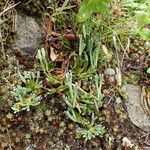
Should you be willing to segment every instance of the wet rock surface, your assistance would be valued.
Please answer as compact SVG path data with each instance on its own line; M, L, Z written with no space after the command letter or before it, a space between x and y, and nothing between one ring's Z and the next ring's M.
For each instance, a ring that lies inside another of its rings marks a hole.
M128 101L127 99L126 104L128 115L133 124L145 131L150 131L150 116L147 115L142 108L141 104L140 106L141 91L141 87L139 86L129 84L125 84L123 88L128 95Z
M14 49L18 49L25 53L29 55L34 55L36 51L39 47L42 41L42 32L39 25L38 24L32 17L22 16L18 15L17 17L16 28L17 39L15 45L14 44Z

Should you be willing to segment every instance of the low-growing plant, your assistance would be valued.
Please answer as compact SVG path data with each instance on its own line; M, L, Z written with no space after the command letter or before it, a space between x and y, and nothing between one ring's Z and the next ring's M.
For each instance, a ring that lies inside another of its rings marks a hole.
M98 136L99 137L103 137L103 136L105 132L105 127L101 125L94 125L94 121L98 118L93 115L95 114L92 114L92 116L91 121L92 119L91 124L90 122L87 126L87 129L82 129L77 131L77 135L78 137L82 137L86 140L84 141L90 140Z
M90 76L94 73L98 66L100 57L101 48L101 44L99 40L100 37L99 37L98 33L99 29L97 28L93 28L91 27L91 23L90 21L86 23L82 26L82 32L83 33L79 34L79 47L78 54L75 55L74 60L73 69L72 67L73 72L78 79L81 79L86 78Z
M35 73L30 71L25 71L23 74L23 76L19 71L19 75L21 80L25 85L28 92L35 91L39 91L42 87L42 83L43 82L39 81L40 76L40 72L38 71L36 76Z
M53 84L57 84L60 83L59 79L58 79L55 77L51 75L50 71L51 69L49 61L51 60L48 61L48 58L46 56L45 50L46 49L42 48L38 50L38 52L37 56L40 61L40 64L43 70L47 80L48 81Z
M87 140L88 140L93 137L102 135L103 133L102 131L104 127L98 125L94 125L94 121L98 118L93 116L93 114L98 113L100 108L102 107L103 99L104 95L102 94L101 89L103 82L103 76L101 75L95 75L93 84L91 86L91 91L88 89L85 90L78 85L77 83L73 83L73 78L72 73L71 71L66 74L66 87L68 90L65 97L64 95L63 98L68 107L67 111L65 111L65 113L69 119L81 125L85 128L85 130L81 132L82 137L83 137ZM92 116L91 121L89 119L90 117L88 116ZM97 130L98 128L99 132L97 132ZM90 91L85 91L88 90Z
M34 72L30 71L25 71L22 75L19 71L19 74L20 78L23 83L23 85L22 86L18 85L15 89L13 93L13 97L14 96L16 101L17 101L12 107L15 113L21 111L21 110L25 110L29 111L31 106L37 106L40 102L41 97L40 95L42 91L41 90L43 86L42 83L42 81L40 81L40 73L38 70L37 75ZM46 77L47 81L51 83L52 84L56 84L60 83L60 80L52 76L50 72L51 68L48 58L46 58L45 49L43 48L39 50L37 56L40 61L40 64ZM65 86L63 85L58 86L60 87L52 87L49 89L47 89L47 94L52 94L54 93L63 91L65 88Z
M12 107L12 108L14 111L16 113L21 111L24 110L30 111L30 107L39 105L40 104L40 100L41 98L40 94L42 87L42 83L40 80L39 82L40 74L38 71L36 76L35 73L31 71L25 71L22 75L19 71L19 75L21 80L24 85L21 86L19 85L18 84L12 93L12 94L14 97L16 101L16 102Z
M137 33L144 39L149 40L150 38L150 31L148 25L149 27L150 21L150 1L148 0L135 1L131 0L125 0L123 4L126 8L127 8L133 13L135 13L132 16L132 21L133 19L137 22L136 33Z
M100 107L102 107L102 102L104 95L103 93L102 95L101 89L103 82L103 76L101 75L95 75L94 79L93 79L94 81L92 86L92 90L89 92L86 91L80 87L77 83L73 83L72 78L72 73L70 70L70 72L66 74L66 85L69 91L67 97L64 97L64 99L66 103L69 107L75 108L76 107L81 114L82 111L82 114L89 114L92 112L88 111L88 107L90 108L89 110L96 111L98 112Z
M16 101L16 102L12 107L12 108L15 114L16 113L22 111L20 110L25 110L30 111L30 107L39 105L40 103L41 96L39 96L32 92L30 94L28 90L26 87L21 87L19 84L12 93Z

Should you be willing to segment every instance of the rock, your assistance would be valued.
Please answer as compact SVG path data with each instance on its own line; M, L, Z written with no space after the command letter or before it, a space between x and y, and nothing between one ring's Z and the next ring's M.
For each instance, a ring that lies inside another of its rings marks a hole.
M18 49L22 51L23 52L24 52L29 55L34 55L36 51L39 47L42 41L42 32L39 25L37 23L33 18L29 17L24 17L19 15L17 16L16 29L17 39L14 46L14 49Z
M116 75L116 73L114 69L112 68L107 68L104 70L104 74L107 75L112 76Z
M115 84L116 80L116 76L115 78L116 73L114 69L112 68L106 68L104 71L104 76L106 84L110 85Z
M128 84L127 84L123 86L123 88L128 95L128 101L127 99L126 104L128 115L132 123L143 130L149 132L150 130L150 116L147 115L142 108L141 104L140 106L141 91L141 87L139 86Z

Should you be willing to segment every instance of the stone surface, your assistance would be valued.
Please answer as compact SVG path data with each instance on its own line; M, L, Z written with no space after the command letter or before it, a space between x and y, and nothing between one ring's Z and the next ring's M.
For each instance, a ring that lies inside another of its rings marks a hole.
M107 68L104 70L104 74L107 75L112 76L116 75L116 73L114 69L112 68Z
M140 104L141 90L141 88L142 87L129 84L125 84L123 88L128 95L128 101L127 99L126 104L128 115L133 124L145 131L150 131L150 116L147 115L142 108Z
M16 28L17 38L16 42L14 46L14 50L16 48L30 55L36 54L35 53L36 51L39 47L41 43L42 39L42 33L40 27L34 19L30 17L25 16L25 17L18 15L17 17Z

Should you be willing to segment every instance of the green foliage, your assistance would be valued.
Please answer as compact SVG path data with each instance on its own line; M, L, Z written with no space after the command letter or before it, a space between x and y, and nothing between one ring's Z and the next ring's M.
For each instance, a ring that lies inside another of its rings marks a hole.
M100 57L99 58L100 54L101 47L100 49L101 43L99 41L99 37L98 33L99 29L98 27L95 28L91 27L91 22L86 22L88 23L83 24L82 28L82 32L83 33L79 34L79 51L77 55L75 56L74 60L74 64L72 70L76 77L82 79L90 76L94 73L98 66L98 64Z
M141 11L140 10L137 14L138 29L138 31L139 33L143 39L148 39L146 40L150 39L150 29L148 29L148 25L150 24L150 10L149 12L150 8L150 1L147 5L147 7Z
M73 83L73 78L72 73L71 71L66 74L66 86L68 90L68 91L65 97L64 95L63 98L68 107L68 110L65 112L68 118L77 123L81 124L86 130L83 131L85 132L82 132L84 138L87 140L93 137L102 135L104 133L100 131L104 128L100 126L94 126L94 124L93 122L91 127L89 117L95 113L99 112L99 108L101 108L102 107L103 99L104 96L101 91L101 87L103 83L103 76L101 75L95 75L95 77L93 79L93 83L91 86L92 90L88 92L86 91L82 88L76 83ZM91 120L95 120L93 116ZM97 132L97 128L99 131L100 132ZM89 127L90 124L90 129ZM87 137L84 136L89 136Z
M21 80L25 85L23 86L25 87L18 85L17 86L13 92L12 93L16 101L16 103L12 106L12 110L13 109L15 113L20 111L25 110L30 111L30 107L32 106L36 106L40 104L40 102L41 96L39 95L42 87L42 83L39 80L40 75L38 71L36 76L35 73L30 71L25 71L23 74L23 76L19 71L19 75Z
M30 107L32 106L36 106L40 104L40 101L41 97L36 95L36 94L32 92L30 93L29 93L27 88L26 87L22 87L18 85L12 93L14 97L17 102L12 106L12 108L14 112L15 113L20 112L18 111L25 110L30 111Z
M25 71L23 75L19 72L19 75L21 80L25 85L28 92L35 91L37 91L42 88L42 82L39 81L40 74L38 70L37 75L37 77L34 72L29 71Z
M81 6L78 13L77 17L77 21L79 22L83 22L89 19L91 18L89 17L91 17L93 13L98 13L96 12L101 13L106 13L108 10L108 4L112 1L110 0L93 0L95 1L91 0L83 0L83 3L82 1Z
M81 129L77 131L77 135L78 137L82 137L86 140L84 141L91 140L93 138L94 138L98 136L99 137L103 137L103 136L105 132L105 127L101 125L93 125L95 124L95 120L98 118L96 117L95 116L93 112L91 115L91 122L88 122L86 125L87 129Z
M79 87L77 83L72 83L72 73L70 70L70 72L66 74L66 85L69 91L68 92L67 97L64 97L64 99L69 108L77 108L78 112L82 113L83 115L86 114L92 114L90 113L96 111L98 112L100 107L102 107L102 100L104 96L101 91L101 89L103 82L103 76L101 75L94 75L96 76L92 79L94 80L92 86L92 93L86 91L80 87Z
M150 39L150 28L149 30L148 26L150 23L150 1L148 0L143 1L143 0L141 1L127 0L124 2L124 6L130 9L131 9L132 12L134 12L134 17L136 18L137 22L137 32L143 39L148 40ZM132 18L133 20L133 17Z
M83 127L81 130L77 130L77 135L85 139L85 141L89 140L98 136L102 137L105 132L105 128L101 125L100 125L94 122L96 121L98 117L99 109L102 107L104 95L102 92L103 76L101 75L93 75L96 71L98 67L99 63L99 60L102 59L100 55L101 51L100 32L99 23L94 23L91 21L87 21L82 25L81 32L79 35L79 49L77 54L75 55L73 64L72 71L69 71L66 75L66 79L65 83L66 87L68 90L63 98L68 107L68 108L65 112L66 116L71 120L76 123L77 123ZM86 86L79 86L77 82L72 82L76 79L78 80L81 79L81 82L86 82ZM94 116L96 115L97 117Z
M40 103L41 95L40 97L42 86L42 81L40 81L40 74L38 71L36 76L35 73L30 71L25 71L22 75L19 71L19 74L20 78L23 84L23 86L19 86L19 84L12 93L14 97L17 102L12 106L12 110L13 109L15 113L21 111L21 110L25 110L29 111L31 106L36 106ZM43 69L44 73L47 78L46 79L53 84L61 83L60 82L60 81L53 77L50 72L50 63L49 63L47 58L46 57L45 51L43 48L40 50L38 50L38 54L37 55L40 61L40 64ZM63 91L66 88L64 87L66 86L62 85L56 88L51 87L48 92L48 94L52 94L54 93Z
M82 137L86 140L84 141L90 140L98 136L99 137L103 137L103 136L105 132L105 127L104 127L101 125L94 125L96 126L92 126L87 130L81 130L77 131L77 135L78 137Z
M64 4L60 7L58 7L56 3L55 5L57 6L52 6L51 5L47 7L48 9L52 10L53 14L52 12L51 18L54 22L56 18L56 16L60 15L63 16L61 15L66 13L66 10L68 10L74 7L75 6L67 6L69 2L69 0L66 0L62 3ZM51 3L52 3L52 2L51 1Z
M46 58L46 55L45 50L46 49L42 48L38 50L38 52L37 56L40 61L40 64L43 69L45 76L46 74L46 78L50 83L55 84L56 84L60 83L59 79L56 78L51 75L50 70L51 70L50 63L49 64L50 60L47 59L49 58Z

